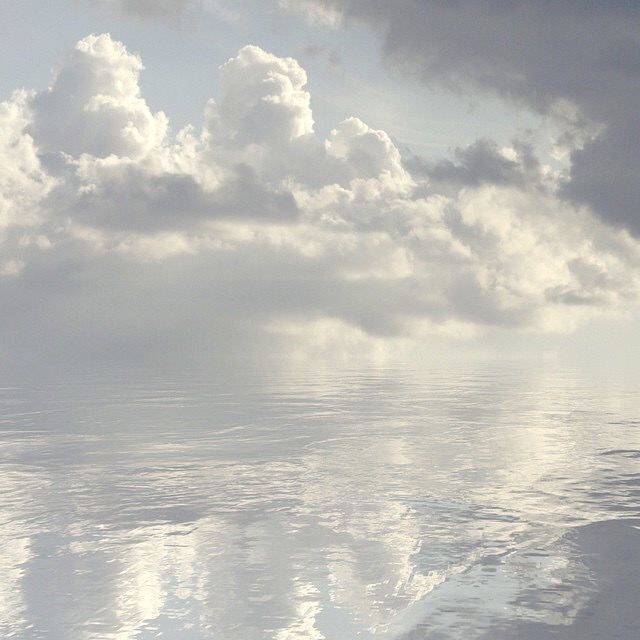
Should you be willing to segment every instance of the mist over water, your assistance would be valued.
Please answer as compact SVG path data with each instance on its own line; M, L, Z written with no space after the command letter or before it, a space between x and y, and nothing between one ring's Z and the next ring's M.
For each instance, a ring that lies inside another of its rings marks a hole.
M91 376L1 389L0 456L0 637L58 640L114 639L271 640L570 638L637 638L640 628L636 614L640 584L635 570L640 556L640 398L636 379L628 375L597 377L551 365L490 364L415 371L404 368L371 368L260 373L250 369L218 375L140 376Z

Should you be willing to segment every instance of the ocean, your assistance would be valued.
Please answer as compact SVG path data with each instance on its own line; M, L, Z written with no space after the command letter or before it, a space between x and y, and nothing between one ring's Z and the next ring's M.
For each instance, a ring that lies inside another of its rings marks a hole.
M548 363L527 364L519 362L426 367L298 368L273 372L248 368L213 374L183 372L172 376L146 372L73 376L27 384L9 380L0 391L0 637L58 640L206 640L543 639L609 640L640 638L640 397L637 376L589 373Z

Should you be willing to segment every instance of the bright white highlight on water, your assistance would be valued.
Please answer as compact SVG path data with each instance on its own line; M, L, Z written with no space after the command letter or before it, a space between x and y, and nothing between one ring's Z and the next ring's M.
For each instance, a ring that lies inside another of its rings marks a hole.
M2 390L0 536L0 635L5 638L80 640L90 639L301 640L579 637L583 639L635 637L633 599L639 585L631 559L638 556L639 398L630 380L590 380L581 372L505 365L413 373L397 369L194 377L78 380Z

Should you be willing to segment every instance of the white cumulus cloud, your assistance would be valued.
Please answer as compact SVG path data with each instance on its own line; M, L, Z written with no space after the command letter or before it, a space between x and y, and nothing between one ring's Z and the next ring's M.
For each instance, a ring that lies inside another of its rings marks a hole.
M80 40L59 69L50 88L36 96L32 102L33 114L32 132L41 151L63 152L76 157L84 153L100 157L114 155L139 158L161 143L166 133L167 119L163 112L153 114L140 94L138 79L143 66L139 56L129 53L123 44L114 40L107 34L89 36Z

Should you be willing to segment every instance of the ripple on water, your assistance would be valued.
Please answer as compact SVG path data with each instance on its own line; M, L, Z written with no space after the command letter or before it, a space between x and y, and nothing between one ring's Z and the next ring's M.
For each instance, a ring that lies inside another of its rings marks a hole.
M0 634L4 637L72 640L142 638L253 640L416 638L637 638L634 594L640 593L631 558L639 557L640 471L639 398L625 381L591 383L576 372L487 367L478 369L413 372L396 369L262 376L247 373L242 382L208 378L138 379L133 383L88 379L38 387L0 389L0 461L0 544Z

